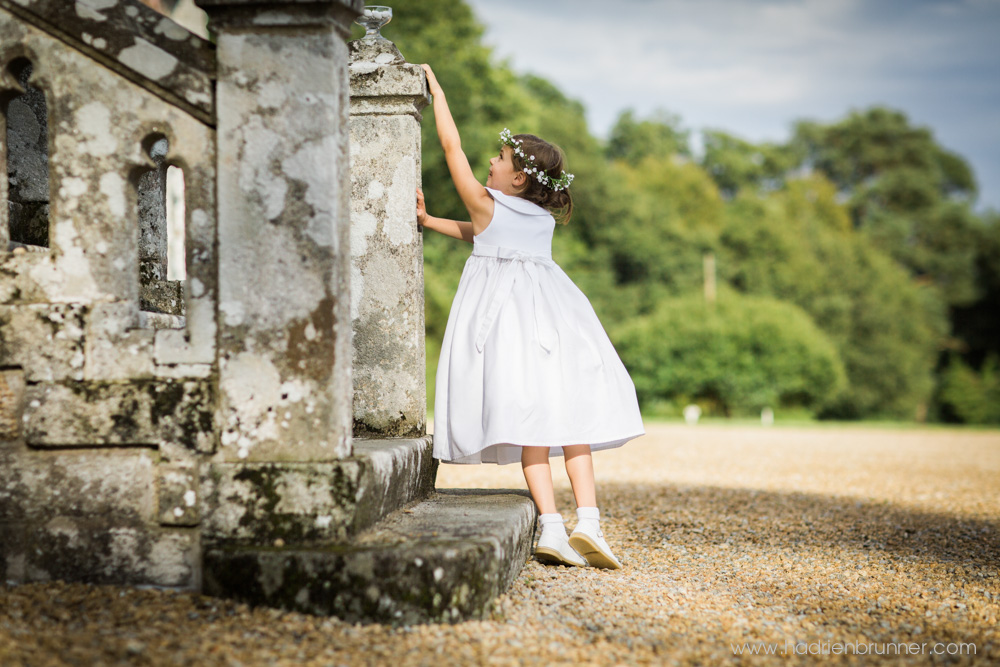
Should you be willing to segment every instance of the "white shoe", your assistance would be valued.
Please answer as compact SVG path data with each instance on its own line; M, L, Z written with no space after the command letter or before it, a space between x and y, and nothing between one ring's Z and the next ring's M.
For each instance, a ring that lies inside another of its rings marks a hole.
M609 569L620 569L623 565L612 553L609 546L603 537L603 533L599 528L594 532L586 529L576 528L569 539L569 544L584 557L590 566Z
M582 567L588 565L588 561L575 551L568 541L564 530L560 526L559 531L542 532L535 550L535 555L540 561L550 564L556 564Z

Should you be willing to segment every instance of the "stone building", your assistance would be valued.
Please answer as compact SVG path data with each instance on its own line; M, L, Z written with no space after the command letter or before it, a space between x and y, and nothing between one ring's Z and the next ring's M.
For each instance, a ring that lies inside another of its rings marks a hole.
M185 588L346 618L404 623L480 616L520 570L530 551L536 509L523 493L434 490L435 463L425 422L422 248L413 203L420 172L420 111L428 102L422 70L406 63L390 42L346 42L351 21L362 9L358 0L196 0L209 13L214 45L134 0L0 0L0 165L0 300L0 574L9 584L54 579ZM168 228L167 208L183 225ZM169 242L184 251L171 257Z

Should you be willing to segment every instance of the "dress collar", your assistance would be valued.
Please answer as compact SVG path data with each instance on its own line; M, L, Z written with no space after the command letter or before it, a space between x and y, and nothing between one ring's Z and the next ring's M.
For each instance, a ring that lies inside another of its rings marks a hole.
M549 211L540 206L520 197L508 195L498 190L491 188L486 188L495 201L516 212L528 215L550 215Z

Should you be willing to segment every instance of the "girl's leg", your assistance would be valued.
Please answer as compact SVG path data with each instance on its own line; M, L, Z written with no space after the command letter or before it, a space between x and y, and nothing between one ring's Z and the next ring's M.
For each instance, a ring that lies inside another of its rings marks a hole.
M617 569L621 567L621 563L613 554L604 537L599 525L600 513L596 502L595 481L590 445L575 445L563 447L567 473L570 479L577 505L578 523L569 541L571 546L586 559L590 565L603 568Z
M563 446L565 461L565 467L571 483L577 507L597 507L593 462L589 445Z
M550 465L548 461L549 447L523 447L522 452L522 468L531 494L538 508L541 532L534 552L540 561L562 565L585 566L589 563L570 546L563 519L556 511Z
M549 447L526 447L522 449L521 456L522 468L528 488L538 508L539 514L556 514L556 509L550 465L548 460L549 454Z

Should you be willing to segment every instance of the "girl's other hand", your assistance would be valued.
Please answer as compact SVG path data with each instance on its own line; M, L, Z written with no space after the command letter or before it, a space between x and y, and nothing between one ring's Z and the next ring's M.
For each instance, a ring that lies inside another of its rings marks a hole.
M429 90L432 96L436 96L443 91L434 74L431 68L428 64L422 64L421 66L426 74Z
M427 216L423 192L418 188L416 191L416 199L417 225L422 228Z

